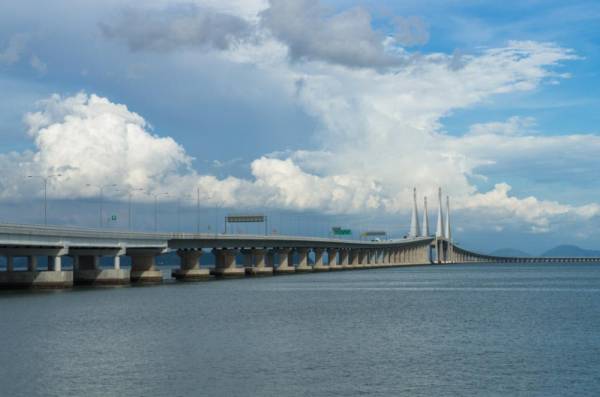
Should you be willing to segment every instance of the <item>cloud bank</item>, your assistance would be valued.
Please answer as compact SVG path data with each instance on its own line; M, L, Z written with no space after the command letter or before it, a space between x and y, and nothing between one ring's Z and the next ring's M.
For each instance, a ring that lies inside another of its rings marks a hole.
M88 197L98 193L85 184L118 184L124 188L142 188L151 194L168 191L172 197L193 193L199 186L204 203L231 206L264 206L335 213L353 213L369 211L404 212L409 208L412 186L432 198L440 185L453 197L453 208L484 213L497 220L514 218L536 233L550 230L554 221L566 217L589 219L600 215L597 203L563 203L527 195L514 195L504 176L521 174L530 181L537 168L559 179L584 163L584 174L599 169L600 137L593 134L546 136L538 132L534 118L520 117L477 123L463 133L451 135L444 130L443 119L458 110L473 108L501 96L534 90L547 83L556 83L567 76L556 71L566 62L578 59L572 51L550 42L512 41L502 46L462 55L441 53L413 54L404 47L426 43L429 38L425 22L415 17L392 17L393 29L376 28L368 11L359 7L338 11L328 9L316 0L273 1L267 2L219 2L151 8L140 7L123 12L118 20L102 25L103 36L125 43L132 52L157 52L174 60L195 60L190 54L222 64L249 65L259 78L274 81L301 109L317 121L317 131L307 132L318 149L259 155L250 165L250 178L201 176L192 166L192 158L164 131L154 132L142 117L110 99L82 93L74 96L54 96L38 104L39 109L25 116L26 127L35 144L34 151L0 155L0 164L19 170L2 183L5 198L36 193L31 184L23 184L27 174L62 173L62 177L52 181L54 197Z

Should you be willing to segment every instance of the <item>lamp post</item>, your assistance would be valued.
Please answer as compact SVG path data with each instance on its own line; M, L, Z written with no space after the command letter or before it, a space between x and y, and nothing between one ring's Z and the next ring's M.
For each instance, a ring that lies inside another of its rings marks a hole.
M99 220L99 224L100 228L104 228L103 213L104 190L104 189L110 187L116 187L117 185L118 184L113 184L97 186L92 184L86 184L86 186L91 187L95 187L99 189L100 195L100 207Z
M197 190L197 196L196 209L197 227L197 233L200 233L200 188L198 185Z
M181 230L181 224L180 219L181 219L180 215L181 205L181 199L192 198L192 195L188 194L182 196L177 199L177 232L179 233Z
M43 180L44 184L44 225L47 225L47 189L48 179L55 177L59 177L63 175L61 174L51 174L46 176L36 175L28 175L28 178L40 178Z
M155 194L151 193L147 193L154 197L154 231L157 232L158 230L158 197L161 196L167 196L170 194L167 192L162 192L164 193L159 193Z
M133 221L132 220L132 198L133 192L138 191L142 191L145 189L141 188L130 188L128 191L128 230L132 230Z

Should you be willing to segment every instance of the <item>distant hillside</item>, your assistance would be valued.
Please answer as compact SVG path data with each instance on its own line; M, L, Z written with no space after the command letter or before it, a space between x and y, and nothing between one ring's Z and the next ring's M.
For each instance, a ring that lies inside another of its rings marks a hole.
M600 257L600 251L584 249L574 245L560 245L549 250L540 255L543 257Z
M494 251L489 254L494 256L509 257L529 257L532 255L530 254L525 252L517 249L507 248L503 248Z

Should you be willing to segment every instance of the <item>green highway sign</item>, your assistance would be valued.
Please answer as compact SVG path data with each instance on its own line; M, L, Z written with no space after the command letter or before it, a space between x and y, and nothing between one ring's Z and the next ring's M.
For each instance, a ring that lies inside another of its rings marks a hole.
M352 235L352 233L351 229L343 229L340 227L332 227L333 234L336 235Z

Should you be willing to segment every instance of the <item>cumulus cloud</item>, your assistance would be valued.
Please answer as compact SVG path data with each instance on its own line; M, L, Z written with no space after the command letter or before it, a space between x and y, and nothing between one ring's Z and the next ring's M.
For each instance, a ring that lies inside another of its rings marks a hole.
M534 119L519 117L474 125L462 136L445 135L442 120L456 110L466 109L500 95L532 90L547 82L559 81L566 76L555 71L563 62L576 58L572 51L548 42L514 41L498 48L489 48L467 55L434 53L417 56L405 63L405 50L388 48L389 38L371 27L371 17L365 9L357 8L335 13L324 8L316 0L272 1L254 18L227 10L193 6L189 17L177 9L136 11L134 18L156 20L154 24L140 19L138 26L127 18L105 27L107 36L124 38L132 49L165 51L178 48L215 48L228 50L201 55L252 65L255 71L277 82L319 125L313 141L318 148L258 157L251 165L250 179L201 175L191 168L190 158L174 140L156 135L143 118L123 106L95 96L53 97L41 103L41 109L26 116L26 123L36 147L33 152L5 154L0 159L5 164L18 164L21 179L12 181L3 191L5 195L24 194L21 182L24 174L61 172L60 187L53 194L74 197L96 194L85 183L118 183L155 192L168 191L174 196L191 192L200 185L203 201L225 205L268 206L336 212L361 212L375 209L398 213L409 209L412 186L418 186L420 194L434 196L438 185L453 197L454 207L495 214L497 219L514 218L542 232L551 229L553 219L572 215L586 220L599 214L597 204L574 205L512 194L509 184L493 177L503 166L510 175L536 166L546 174L560 171L564 164L577 163L589 173L598 169L597 153L600 139L597 135L544 136L537 133ZM204 35L205 15L229 15L260 31L261 40L247 40L226 22ZM472 180L490 178L498 185L488 192L480 192ZM393 40L409 45L417 36L403 36L401 30ZM403 62L401 68L381 68Z
M47 71L47 66L38 56L34 55L32 55L30 59L30 64L32 68L36 70L39 74L44 75Z
M97 196L99 187L116 184L119 192L113 192L112 196L126 195L130 188L142 189L150 194L137 199L148 199L154 194L168 192L174 199L195 192L199 186L204 202L230 206L239 205L271 206L298 209L320 209L326 211L352 211L378 207L378 186L367 185L361 180L344 175L320 177L304 172L293 161L262 157L252 162L251 169L254 180L246 180L230 177L221 180L209 175L200 175L190 167L192 160L172 138L155 135L142 117L126 107L98 96L81 93L68 97L54 95L38 103L39 110L25 115L24 119L28 133L35 143L35 151L0 155L0 166L10 167L16 171L2 181L4 197L16 197L31 194L36 188L31 184L24 183L28 175L61 175L50 180L50 195L59 199Z
M531 117L526 117L512 116L507 121L499 122L495 122L479 123L471 125L468 132L468 135L504 135L508 136L523 135L530 135L535 132L536 120Z
M397 17L390 21L391 32L387 34L373 27L371 14L364 8L356 7L336 13L321 4L320 0L271 0L267 2L254 1L244 7L238 3L226 8L223 3L203 2L212 4L200 6L195 3L184 3L164 8L128 8L116 21L100 23L100 28L106 37L125 40L131 50L170 51L180 48L208 48L226 50L245 42L269 42L269 36L274 38L285 46L291 61L320 61L351 67L383 68L401 65L407 62L408 56L398 45L409 46L425 44L429 38L427 27L421 18L413 16L407 17Z
M429 32L426 24L422 18L415 16L404 17L398 16L394 18L395 25L397 26L397 31L395 35L397 42L404 46L413 46L426 44L429 40Z
M170 51L180 48L198 47L225 50L243 40L247 40L252 33L250 24L245 20L237 16L206 8L191 3L172 6L165 9L128 9L114 22L100 24L101 30L107 37L125 40L131 50L136 51L142 50L165 51Z
M537 232L546 232L550 230L551 219L557 216L570 214L585 219L589 219L600 214L600 205L594 203L581 206L578 207L559 203L555 201L540 200L532 196L526 197L521 199L509 196L510 186L505 183L500 183L495 185L494 189L484 193L478 193L470 196L461 202L459 202L459 208L466 209L473 209L479 211L485 211L488 215L491 213L500 218L521 219L529 223L532 231Z
M30 40L30 35L22 33L11 35L4 49L0 48L0 65L12 65L17 64L28 57L29 57L29 65L41 75L45 74L47 71L47 65L35 54L27 47Z
M371 17L368 11L358 7L335 14L330 12L317 0L270 0L270 7L261 13L262 25L266 28L279 40L287 45L290 57L294 60L319 60L354 67L377 67L397 64L402 60L386 53L384 46L384 35L372 28Z
M123 186L133 186L150 190L156 189L170 176L188 168L191 160L180 146L172 138L161 138L148 131L148 126L142 117L128 110L126 106L112 103L105 98L81 93L70 97L54 95L38 104L41 110L26 114L24 118L29 134L34 141L36 149L33 153L24 153L17 162L19 172L14 175L13 185L19 186L27 175L39 175L62 174L61 178L52 182L60 185L60 189L53 194L62 197L75 197L88 196L98 194L94 189L85 188L88 183L98 186L116 183ZM1 159L6 162L11 160L4 155Z
M0 64L5 64L10 65L15 63L19 61L25 52L27 40L27 36L23 34L16 34L10 38L4 49L0 51Z

